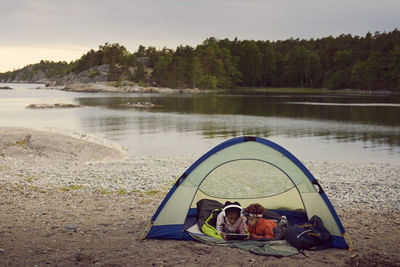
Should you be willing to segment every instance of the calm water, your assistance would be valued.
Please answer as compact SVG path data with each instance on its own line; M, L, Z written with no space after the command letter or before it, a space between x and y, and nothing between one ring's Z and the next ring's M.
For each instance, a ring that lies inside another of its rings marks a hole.
M0 126L49 127L63 128L100 134L127 147L130 154L147 155L201 155L221 142L232 137L246 135L254 135L269 139L280 144L302 160L327 160L361 162L400 162L400 95L320 94L296 94L274 93L263 94L197 95L114 94L106 93L89 94L51 90L33 90L40 85L19 84L14 86L16 90L0 90ZM68 103L84 105L82 108L37 110L25 109L29 104ZM128 102L150 102L159 106L152 109L140 109L122 106Z

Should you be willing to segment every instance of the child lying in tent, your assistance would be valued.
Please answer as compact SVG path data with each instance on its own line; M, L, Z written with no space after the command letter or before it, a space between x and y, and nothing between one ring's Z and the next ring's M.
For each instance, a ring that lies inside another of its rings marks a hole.
M263 218L263 214L266 212L266 208L261 205L257 203L256 204L252 204L247 207L244 211L248 217L248 228L250 235L250 239L262 241L263 240L270 240L274 239L274 230L279 226L274 220L268 219Z
M227 201L224 206L224 207L217 217L216 225L216 229L223 239L227 240L227 233L247 234L246 218L243 214L243 210L240 203L236 202L230 203L232 202Z

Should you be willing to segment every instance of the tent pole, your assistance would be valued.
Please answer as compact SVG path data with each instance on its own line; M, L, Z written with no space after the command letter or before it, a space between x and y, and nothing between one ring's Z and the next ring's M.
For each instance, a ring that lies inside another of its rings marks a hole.
M344 232L344 236L345 236L349 244L349 251L354 251L354 248L348 235L347 232Z
M147 236L148 230L152 225L154 223L150 220L148 224L146 226L140 238L139 237L139 241L141 241Z

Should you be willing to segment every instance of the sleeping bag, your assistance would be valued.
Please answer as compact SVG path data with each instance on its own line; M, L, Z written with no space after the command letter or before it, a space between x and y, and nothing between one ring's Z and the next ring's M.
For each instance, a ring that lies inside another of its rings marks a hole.
M218 214L222 211L223 205L219 202L214 200L206 199L202 199L196 203L197 209L197 224L204 234L220 239L222 238L216 229L216 222Z

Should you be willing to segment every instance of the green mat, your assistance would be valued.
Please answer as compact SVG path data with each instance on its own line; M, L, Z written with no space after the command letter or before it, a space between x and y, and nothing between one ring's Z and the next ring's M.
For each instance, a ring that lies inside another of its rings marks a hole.
M255 254L260 255L267 255L283 257L284 256L291 256L299 253L298 249L292 246L285 240L263 241L246 240L242 241L232 240L228 240L228 241L211 237L203 234L200 230L197 224L186 230L195 240L212 245L216 245L232 247L243 249Z

